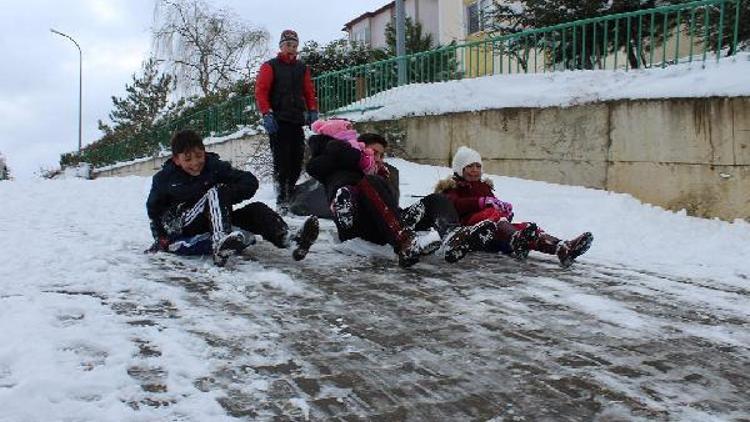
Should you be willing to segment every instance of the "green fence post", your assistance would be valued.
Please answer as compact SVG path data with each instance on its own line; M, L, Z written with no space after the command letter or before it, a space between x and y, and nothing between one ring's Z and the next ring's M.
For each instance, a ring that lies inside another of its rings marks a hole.
M573 49L572 53L573 57L572 56L573 64L573 69L580 69L579 60L579 58L577 52L577 26L573 24L572 28L573 36L572 44L573 42Z
M615 34L614 47L615 45L614 52L614 66L613 70L616 70L618 66L618 54L620 49L619 46L619 30L620 24L619 19L615 19Z
M661 65L662 69L666 66L667 58L667 23L669 14L665 12L664 15L664 24L663 28L664 38L664 45L662 48L661 61Z
M703 53L702 66L705 67L706 57L707 59L707 53L709 46L709 35L708 37L709 31L709 6L704 6L704 25L703 48Z
M637 55L636 60L637 68L639 69L643 67L642 58L643 38L642 33L643 23L642 14L638 14L638 34Z
M631 19L629 14L626 20L626 57L626 66L625 70L628 71L630 67L630 59L629 55L631 50L632 39L631 32Z
M485 51L485 59L486 61L489 56L490 66L490 75L495 75L495 44L494 40L488 42L486 48L489 52Z
M723 34L724 18L725 4L723 1L720 5L720 12L718 26L717 48L716 51L716 61L718 64L720 57L721 53L721 49L723 42Z
M562 50L563 58L562 60L563 64L563 68L566 70L570 70L568 69L567 58L567 51L565 43L566 39L565 38L566 32L566 28L562 28Z
M487 76L487 54L488 50L490 52L489 56L492 57L492 51L488 49L489 43L485 40L482 44L482 49L483 47L482 54L482 58L484 61L484 76ZM491 58L490 60L490 64L492 62Z
M737 48L739 28L740 14L741 0L734 0L735 10L735 14L734 31L732 45L732 54L735 55L737 54ZM747 1L749 0L744 0Z
M653 66L655 52L655 48L656 43L654 38L655 22L655 15L653 11L650 15L650 31L649 35L650 39L649 41L650 51L649 68L652 68ZM666 21L666 13L665 15L665 23Z
M588 65L589 61L587 57L586 40L586 26L585 22L582 26L582 36L581 34L582 42L582 54L581 52L582 62L581 67L584 69L588 69ZM592 26L593 28L593 23Z
M675 36L674 34L676 40L675 45L675 54L674 56L675 64L679 64L679 48L680 40L682 32L681 25L681 11L678 9L676 19ZM666 46L665 49L666 51Z
M690 40L689 59L689 63L692 63L693 59L694 44L695 30L695 20L696 8L692 8L691 11L690 35Z
M529 57L530 53L528 43L528 38L530 37L524 36L524 73L528 73L529 64Z
M521 62L522 58L520 56L519 51L520 51L518 42L519 38L516 38L516 73L521 73Z
M602 62L601 69L606 70L606 65L608 54L608 44L607 40L608 36L608 20L604 20L604 26L603 35L602 54L603 58Z
M504 41L500 43L500 53L499 57L500 73L501 75L504 74L504 63L505 47L505 43Z

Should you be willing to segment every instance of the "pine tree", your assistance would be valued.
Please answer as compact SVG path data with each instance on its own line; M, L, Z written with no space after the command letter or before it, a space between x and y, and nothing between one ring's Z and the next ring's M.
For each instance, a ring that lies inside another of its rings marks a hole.
M363 43L355 42L342 38L331 42L323 46L314 41L307 41L300 50L299 55L301 60L310 67L312 76L315 77L321 74L335 71L385 59L385 53L379 49L373 49Z
M132 133L141 132L151 128L167 104L172 85L172 76L159 73L157 62L152 58L144 62L142 76L132 75L133 83L126 86L127 95L123 97L111 96L114 108L109 114L110 119L114 124L113 128L99 120L99 129L110 135L116 132L128 132Z
M405 52L407 55L429 50L433 48L433 40L431 34L423 34L423 29L420 22L414 23L411 17L405 17ZM387 24L385 29L386 43L385 53L389 56L396 57L396 29L393 20Z
M458 63L454 51L447 49L441 53L429 56L413 57L408 61L407 78L410 83L435 82L460 78L461 74L458 69ZM436 45L433 41L432 35L423 33L423 28L420 22L414 23L411 17L405 17L405 52L408 56L419 52L440 50L442 46ZM386 27L385 31L387 47L385 49L386 55L396 57L396 33L395 22L391 21ZM396 81L397 77L397 69L395 61L388 79ZM451 46L456 44L452 41Z

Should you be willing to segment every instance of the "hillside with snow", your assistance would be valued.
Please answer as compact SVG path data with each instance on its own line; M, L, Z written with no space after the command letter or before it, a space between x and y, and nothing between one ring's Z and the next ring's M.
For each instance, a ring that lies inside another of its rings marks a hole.
M399 269L392 251L360 241L337 242L332 222L322 221L322 235L305 260L295 264L288 254L261 241L224 268L215 268L209 259L142 254L151 241L144 205L150 179L129 177L94 180L21 181L0 183L0 250L4 251L0 275L0 421L43 420L115 421L182 420L186 421L356 418L526 419L726 420L750 415L750 384L746 374L750 359L750 241L750 224L694 218L641 203L627 195L504 177L493 177L499 196L513 203L518 220L534 221L549 232L567 239L589 229L596 236L592 249L569 270L561 270L553 257L533 253L524 264L498 254L475 253L453 266L433 255L409 270ZM391 160L401 171L403 205L432 190L434 182L450 173L449 169ZM273 204L272 186L264 183L255 198ZM300 225L302 217L291 217L290 224Z

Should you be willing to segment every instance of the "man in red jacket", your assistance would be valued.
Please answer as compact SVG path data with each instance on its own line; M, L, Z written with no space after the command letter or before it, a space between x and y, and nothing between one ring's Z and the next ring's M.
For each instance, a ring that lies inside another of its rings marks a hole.
M270 138L274 169L273 173L277 197L277 208L280 213L285 214L288 210L288 201L301 172L304 150L304 138L303 125L309 125L318 118L317 103L309 67L296 58L299 41L297 33L292 30L284 30L281 35L277 57L266 62L261 66L256 81L256 89L255 93L258 109L263 116L263 124Z

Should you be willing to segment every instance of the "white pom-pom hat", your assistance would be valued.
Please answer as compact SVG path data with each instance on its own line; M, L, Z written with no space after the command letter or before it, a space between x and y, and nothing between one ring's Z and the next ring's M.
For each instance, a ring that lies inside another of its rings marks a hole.
M480 154L476 151L472 149L465 146L460 146L453 157L452 166L453 171L460 176L463 176L463 168L471 164L476 163L482 164L482 159Z

